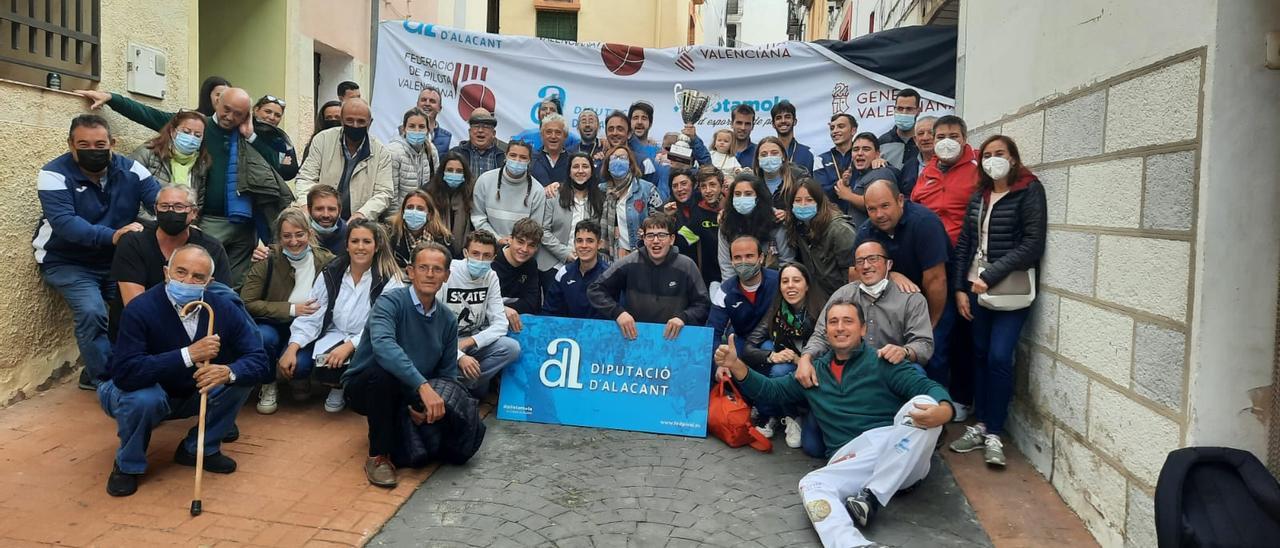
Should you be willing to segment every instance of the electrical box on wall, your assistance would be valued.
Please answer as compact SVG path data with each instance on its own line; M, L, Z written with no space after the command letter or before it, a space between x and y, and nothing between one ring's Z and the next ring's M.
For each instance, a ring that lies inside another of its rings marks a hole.
M128 44L126 64L127 70L127 91L138 94L162 99L165 98L166 82L166 56L159 50L146 46L131 43Z

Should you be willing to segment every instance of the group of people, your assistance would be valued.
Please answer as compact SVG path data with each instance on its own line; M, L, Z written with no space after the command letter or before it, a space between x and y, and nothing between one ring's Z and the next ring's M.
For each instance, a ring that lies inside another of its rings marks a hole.
M328 389L323 409L337 413L349 406L369 419L368 481L394 487L402 421L431 425L446 417L446 403L429 380L452 379L481 399L522 351L510 334L522 330L522 314L613 320L625 339L636 339L638 322L662 324L669 339L691 324L714 329L715 382L737 382L753 405L757 429L770 438L781 428L787 444L830 462L800 483L807 510L824 541L851 538L898 489L922 478L943 422L978 419L950 449L960 452L983 450L987 464L1004 466L1001 437L1013 388L1014 350L1029 307L990 297L1037 265L1045 247L1045 191L1008 136L992 136L973 149L961 117L927 117L915 90L898 91L893 128L882 136L861 131L850 113L829 117L831 148L817 154L796 140L797 108L782 100L768 113L775 134L751 140L757 112L744 103L733 110L731 128L716 132L708 149L692 124L656 140L650 136L653 106L637 101L625 112L582 111L572 132L557 96L539 104L539 125L500 141L494 114L480 107L471 113L467 138L459 142L437 122L443 95L429 87L401 114L397 138L385 144L367 133L373 114L355 85L347 82L316 114L316 129L299 160L291 140L278 126L286 103L269 94L252 103L248 93L217 77L206 80L197 111L163 112L112 93L80 91L95 109L103 105L158 134L129 156L117 154L108 121L93 113L72 120L67 153L46 164L37 180L43 215L32 241L41 275L70 305L85 369L80 386L97 390L103 409L118 422L121 444L107 488L112 495L131 495L146 467L148 433L162 420L191 416L200 392L210 397L206 445L196 448L194 431L178 447L175 461L192 465L199 450L209 472L235 471L219 444L237 439L236 413L257 387L259 414L275 413L283 386L300 402L311 397L314 385Z

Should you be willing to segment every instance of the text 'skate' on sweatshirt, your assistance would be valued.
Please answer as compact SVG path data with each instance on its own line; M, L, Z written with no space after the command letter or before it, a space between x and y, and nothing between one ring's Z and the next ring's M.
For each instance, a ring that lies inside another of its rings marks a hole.
M472 278L468 271L466 260L456 260L451 262L449 277L437 292L436 298L457 316L459 338L471 337L475 339L477 349L482 348L507 334L508 328L498 276L492 270L479 278Z

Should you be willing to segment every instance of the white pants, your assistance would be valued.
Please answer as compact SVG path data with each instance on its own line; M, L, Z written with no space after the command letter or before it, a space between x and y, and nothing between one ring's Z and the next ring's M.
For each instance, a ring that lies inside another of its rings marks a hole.
M905 424L909 419L908 414L916 403L938 404L933 398L924 395L915 397L900 408L892 425L869 430L840 448L823 467L804 476L799 483L799 491L807 513L824 546L830 548L863 546L870 542L855 526L844 505L844 499L868 488L880 503L886 506L897 491L922 479L929 473L931 455L942 428L936 427L926 430Z

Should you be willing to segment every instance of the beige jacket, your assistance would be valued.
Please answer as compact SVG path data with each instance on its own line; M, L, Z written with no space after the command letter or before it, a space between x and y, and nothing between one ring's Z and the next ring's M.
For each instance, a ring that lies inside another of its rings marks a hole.
M352 174L349 187L350 200L353 213L358 212L368 219L377 220L382 212L391 206L396 194L392 176L391 156L388 150L373 137L369 135L370 156L358 163ZM307 193L315 184L323 184L338 188L344 165L342 127L335 127L316 133L310 145L310 153L302 165L295 181L297 205L305 206Z

